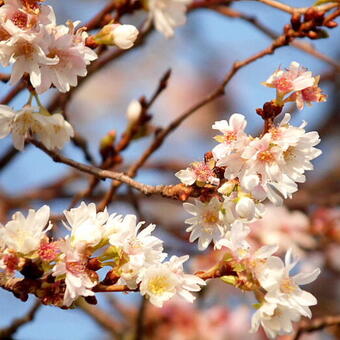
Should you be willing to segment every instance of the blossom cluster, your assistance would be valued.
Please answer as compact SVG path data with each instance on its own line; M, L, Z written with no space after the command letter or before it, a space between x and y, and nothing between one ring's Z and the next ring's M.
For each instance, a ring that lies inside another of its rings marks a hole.
M264 85L276 89L276 97L275 102L280 105L290 102L295 102L299 110L303 109L305 104L310 106L312 102L325 102L327 98L318 85L321 76L313 76L311 71L309 71L294 60L286 70L278 69L262 84Z
M320 141L317 131L305 132L306 122L294 127L290 122L291 115L286 113L279 123L274 123L274 119L282 110L285 103L295 101L300 110L307 103L325 101L326 97L318 86L319 77L313 77L310 71L293 62L287 70L278 70L263 84L276 89L276 98L267 104L261 112L273 106L272 115L262 134L256 137L246 134L247 121L243 115L235 113L228 119L215 122L211 127L221 133L214 138L219 144L206 154L204 162L194 162L187 168L175 174L185 186L194 186L201 194L193 203L184 203L184 209L192 216L184 221L190 226L185 230L190 233L189 242L198 241L198 250L205 250L212 242L215 249L228 249L223 263L227 262L236 275L228 275L221 278L226 282L245 290L253 290L259 302L257 311L252 318L252 330L256 331L261 324L267 335L272 338L278 335L290 333L293 329L292 322L298 321L302 316L311 317L309 306L316 304L316 298L298 287L314 281L319 274L319 269L290 277L289 273L298 261L292 259L291 241L281 237L279 225L275 242L267 239L273 234L272 222L267 230L259 230L265 218L274 219L267 215L265 202L270 201L273 210L277 209L275 220L281 215L285 218L289 213L276 206L282 205L284 199L290 198L298 189L298 183L305 182L305 171L314 169L311 161L320 155L322 151L315 147ZM300 246L308 248L315 246L315 241L306 231L309 225L304 216L295 214L296 218L290 234L299 236L295 249L302 253ZM249 235L252 230L252 236L259 236L266 245L252 253ZM285 263L278 257L273 255L278 249L278 245L287 250Z
M33 271L37 273L34 279L39 279L39 287L34 293L40 298L43 303L69 307L80 297L94 296L93 288L99 284L100 280L96 271L106 266L112 268L107 276L111 278L111 283L125 284L131 291L139 287L141 294L147 296L154 305L161 307L164 302L175 296L181 296L191 302L195 299L191 292L200 291L200 286L205 285L205 281L194 275L184 273L183 264L190 257L186 256L179 257L173 256L166 262L167 254L163 252L163 242L151 234L156 227L152 224L143 229L143 222L137 223L136 216L132 215L123 216L114 214L109 215L107 211L97 213L95 204L86 204L82 202L80 206L64 212L66 218L65 227L70 230L70 234L63 238L55 240L46 233L52 231L52 224L49 220L50 216L50 210L48 206L44 206L35 212L32 208L26 217L20 212L15 213L10 221L0 228L1 244L0 267L3 271L1 279L14 277L16 272L20 272L25 276L27 265L30 269L30 279Z
M69 21L64 25L57 25L54 11L51 6L41 4L37 1L30 2L18 0L5 0L0 9L0 62L3 67L13 65L11 74L10 83L15 85L27 72L31 84L39 95L53 86L61 92L67 92L78 83L78 77L83 77L87 75L87 66L97 58L97 54L90 48L85 45L89 35L84 28L75 29L81 23L77 21L73 22ZM117 23L107 25L94 37L94 41L99 44L115 45L123 49L127 49L133 46L139 32L133 25L122 25Z
M196 199L194 204L184 202L184 208L194 216L185 221L191 226L186 230L191 232L190 241L199 240L199 249L203 250L213 241L216 248L222 247L224 240L228 239L232 225L236 223L249 223L261 217L265 210L262 202L268 199L276 205L281 205L284 198L290 198L297 189L297 183L305 181L304 171L314 169L310 161L321 154L320 150L314 147L321 141L316 131L305 132L305 122L298 127L289 125L290 115L286 114L278 126L274 126L267 132L259 137L253 137L245 133L246 121L245 116L238 114L233 114L228 121L224 120L216 122L212 127L222 132L222 134L214 138L220 142L212 151L214 167L207 164L193 165L185 170L180 171L175 175L186 185L202 185L206 184L218 186L217 191L220 195L212 197L207 203ZM223 178L219 178L219 173L218 168L222 170Z
M310 318L312 315L309 307L317 304L316 298L310 293L301 289L299 286L308 284L314 281L320 273L320 269L316 268L309 272L302 272L292 276L290 272L296 265L298 260L293 257L292 249L287 250L284 263L279 257L272 255L278 250L278 246L263 246L254 252L246 239L250 231L250 227L243 227L239 225L232 227L230 238L223 243L231 251L226 253L225 260L231 267L233 271L237 272L237 277L233 276L226 276L221 278L227 283L232 284L245 290L253 290L258 301L256 306L257 310L252 317L252 323L251 332L256 332L261 324L268 337L273 338L279 335L288 334L293 331L293 327L292 322L296 322L300 320L302 316ZM243 280L247 278L246 282Z
M13 65L10 82L15 85L27 72L32 85L38 93L46 92L53 85L61 92L66 92L70 90L70 86L76 86L78 76L86 76L88 64L97 58L97 54L85 45L87 34L83 29L75 30L79 22L69 22L65 25L57 25L55 15L52 7L34 2L32 6L20 0L5 0L4 5L0 7L0 63L4 66Z

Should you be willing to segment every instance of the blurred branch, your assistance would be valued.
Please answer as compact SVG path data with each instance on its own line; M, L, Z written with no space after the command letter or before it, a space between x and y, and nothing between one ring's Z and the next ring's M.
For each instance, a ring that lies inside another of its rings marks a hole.
M0 169L2 169L17 155L19 151L12 146L10 146L2 157L1 156L0 163Z
M310 320L305 320L301 322L300 323L297 331L295 335L294 335L289 339L294 340L298 340L303 334L304 333L309 333L321 330L328 327L333 326L340 326L340 315L336 315L334 316L325 316L317 318Z
M0 339L5 340L11 339L14 334L19 330L19 328L32 321L41 305L41 302L38 300L36 300L32 307L30 309L27 314L20 318L14 319L10 326L6 328L0 330Z
M143 295L142 299L138 312L136 322L136 326L135 331L134 340L141 340L145 337L143 337L144 333L144 321L146 308L148 303L144 296Z
M5 82L9 81L10 77L10 75L8 74L0 73L0 81Z
M117 339L119 336L119 332L121 328L120 322L113 318L109 313L98 307L93 305L91 305L86 302L82 299L79 299L77 303L78 306L95 321L96 321L98 325L110 332L110 334L116 337Z

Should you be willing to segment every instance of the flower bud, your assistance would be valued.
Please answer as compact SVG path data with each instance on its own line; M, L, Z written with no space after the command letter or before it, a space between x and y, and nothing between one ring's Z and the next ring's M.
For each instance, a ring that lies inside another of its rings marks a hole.
M222 195L229 196L233 191L236 185L234 181L226 181L218 190L218 192L222 194Z
M138 120L142 112L142 106L140 102L136 100L132 100L128 106L126 113L129 123L133 124L134 123Z
M104 26L100 32L93 37L93 41L98 44L107 45L115 45L122 49L128 49L132 47L139 33L136 27L132 25L109 24Z
M119 26L115 28L113 32L113 36L114 44L120 48L123 49L128 49L132 47L139 33L136 27L132 25L119 25Z
M253 200L251 198L247 197L241 197L236 204L235 209L240 218L245 218L249 220L251 220L253 217L254 219L255 211L255 204Z

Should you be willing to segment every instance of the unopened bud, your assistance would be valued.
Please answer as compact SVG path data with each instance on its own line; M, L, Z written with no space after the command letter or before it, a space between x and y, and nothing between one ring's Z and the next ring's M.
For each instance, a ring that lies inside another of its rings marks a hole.
M226 195L226 196L230 195L233 191L236 185L234 181L229 181L225 183L218 189L218 192L222 194L222 195Z
M329 28L334 28L338 26L338 24L334 21L329 21L324 25Z
M298 31L301 25L301 14L296 12L292 15L291 20L291 25L294 31Z
M132 25L109 24L104 26L98 34L94 36L93 40L98 44L107 45L115 45L122 49L128 49L132 47L139 33L136 27Z
M137 122L142 112L142 107L141 103L137 100L132 100L128 106L126 113L129 123L133 124L133 123Z
M253 218L254 218L255 212L255 204L253 200L251 198L247 197L241 197L236 204L235 209L240 218L245 218L249 220Z

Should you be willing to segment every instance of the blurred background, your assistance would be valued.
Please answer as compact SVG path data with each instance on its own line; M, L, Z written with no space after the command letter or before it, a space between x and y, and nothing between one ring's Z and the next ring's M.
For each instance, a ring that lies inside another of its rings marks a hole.
M144 96L150 97L167 69L173 70L167 87L149 111L153 114L152 126L164 126L202 98L220 83L234 61L243 59L268 46L272 40L245 20L227 17L210 10L201 9L190 12L186 26L177 28L174 39L167 40L159 32L152 32L143 44L118 58L84 82L74 94L67 108L67 116L77 132L87 140L92 155L100 164L99 142L110 130L115 130L118 136L124 131L127 124L126 109L131 100ZM226 95L196 112L172 134L138 174L137 180L150 184L171 184L179 182L173 174L193 161L199 160L216 144L212 138L216 133L210 128L214 121L227 118L233 112L243 113L248 119L248 132L256 134L262 128L262 121L254 110L275 97L275 91L260 85L279 66L286 67L294 60L321 76L321 87L329 97L327 102L307 107L301 112L293 111L293 123L298 124L304 120L308 121L307 130L319 130L323 154L314 162L315 170L307 174L307 183L288 206L309 214L311 222L329 212L322 201L321 197L335 197L331 204L335 206L339 188L340 157L339 148L340 109L339 76L334 66L292 46L278 49L274 55L265 57L239 71L226 88ZM159 312L148 305L147 318L151 324L156 319L163 320L156 333L146 335L146 339L265 339L263 334L253 336L248 334L251 304L255 302L250 295L242 294L221 282L210 282L209 288L198 301L197 308L201 308L204 321L198 322L204 329L196 333L186 335L190 325L198 330L194 307L176 301ZM24 152L17 154L0 173L0 215L2 224L9 218L4 213L10 204L13 210L39 207L48 203L56 216L67 209L75 193L86 189L89 177L77 175L69 183L59 199L33 197L37 188L47 188L56 181L71 177L69 167L55 163L38 149L28 146ZM168 254L197 254L196 245L185 244L185 213L180 202L156 197L144 198L122 186L108 210L122 214L137 213L141 219L159 226L157 233L166 241ZM76 340L107 339L114 337L83 310L65 310L44 306L38 312L34 321L19 330L14 339L31 340L39 339L50 340L72 339ZM321 302L314 310L315 315L335 314L340 312L339 262L324 269L322 276L311 289ZM68 19L86 22L108 3L103 0L51 0L46 2L55 8L58 23L63 23ZM288 14L256 2L241 1L232 4L232 8L254 17L278 34L290 18ZM109 297L98 294L99 306L123 324L128 315L137 316L133 306L141 303L139 296L132 293L128 295L119 293ZM33 299L24 304L8 292L0 290L0 327L6 327L14 318L24 315ZM340 62L340 29L333 29L328 39L304 42L314 45L322 54ZM124 170L147 148L153 137L149 136L135 141L124 153L124 162L118 170ZM213 263L216 254L207 254L193 262L189 270L194 271ZM139 10L135 15L124 16L122 22L140 26L147 14ZM63 152L70 158L84 162L83 154L70 142ZM320 255L316 249L305 257L305 265L320 265ZM29 94L24 90L10 105L15 108L21 108L27 100ZM102 182L96 189L90 201L101 197L111 184ZM314 0L281 1L296 7L312 6ZM302 339L335 339L336 335L324 332ZM0 155L4 154L11 144L10 137L0 141ZM332 207L332 221L340 228L339 211ZM10 89L8 85L0 83L1 98ZM46 104L53 95L53 89L41 97ZM23 195L31 197L26 206L20 199ZM337 247L333 256L340 258L340 251ZM175 324L178 334L172 335Z

